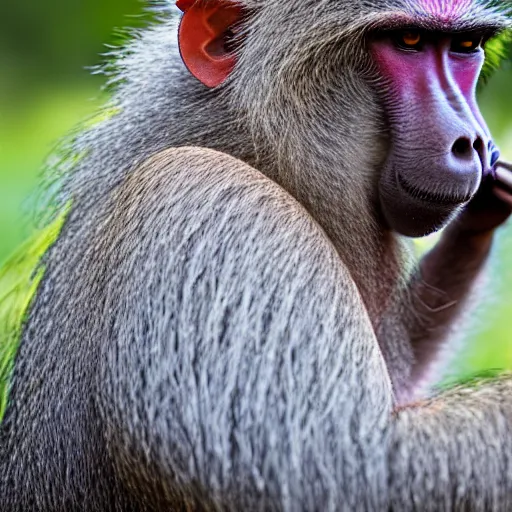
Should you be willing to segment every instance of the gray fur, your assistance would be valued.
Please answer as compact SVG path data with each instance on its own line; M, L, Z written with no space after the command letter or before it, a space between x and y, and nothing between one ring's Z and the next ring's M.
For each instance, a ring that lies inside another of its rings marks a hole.
M73 172L65 175L59 201L73 200L73 208L60 238L46 258L47 270L26 326L16 364L10 405L0 431L0 510L5 511L117 510L122 511L209 509L252 510L509 510L512 505L510 380L504 379L400 410L397 404L410 401L424 369L429 368L460 309L433 306L415 284L420 281L405 241L384 229L377 205L378 173L388 150L387 124L373 89L374 77L360 36L394 10L417 11L416 2L246 0L253 13L237 68L226 84L208 91L188 74L180 60L176 43L176 17L162 12L167 21L140 34L119 57L119 86L113 102L121 112L78 137L72 151L85 155ZM461 306L488 253L473 260L461 263L464 286L450 284L451 268L441 270ZM424 336L417 344L434 342L418 373L413 335L432 322L440 326L434 337ZM478 5L462 24L504 22L500 15Z

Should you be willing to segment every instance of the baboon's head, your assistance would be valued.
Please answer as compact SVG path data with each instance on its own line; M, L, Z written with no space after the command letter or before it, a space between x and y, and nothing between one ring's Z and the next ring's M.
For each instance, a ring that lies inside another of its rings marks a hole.
M333 200L333 190L351 191L345 196L366 203L369 195L390 228L406 235L420 236L438 229L463 205L475 195L483 179L490 173L499 156L476 102L476 86L485 58L485 44L506 26L506 20L494 7L472 0L345 1L341 0L270 0L233 2L222 0L180 0L177 5L185 12L180 29L180 47L183 59L190 71L207 86L231 95L231 101L249 126L256 146L262 147L262 158L275 163L279 181L305 203Z

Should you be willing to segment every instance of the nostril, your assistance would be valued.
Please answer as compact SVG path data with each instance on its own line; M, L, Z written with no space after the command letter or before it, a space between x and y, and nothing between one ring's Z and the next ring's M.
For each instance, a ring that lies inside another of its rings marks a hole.
M484 154L483 153L484 148L484 144L483 140L479 137L478 137L473 144L473 147L476 152L480 155Z
M473 151L473 145L470 139L465 137L460 137L454 144L452 148L452 152L458 157L468 157L468 156L472 157Z

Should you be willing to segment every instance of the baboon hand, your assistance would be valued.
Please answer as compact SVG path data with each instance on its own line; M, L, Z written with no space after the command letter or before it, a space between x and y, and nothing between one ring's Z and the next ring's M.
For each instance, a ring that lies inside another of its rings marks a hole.
M485 177L476 196L468 203L457 219L457 223L460 229L472 233L482 233L491 232L506 222L512 213L512 164L502 161L498 161L491 173Z
M500 161L497 165L495 172L496 183L494 188L494 192L497 197L503 202L511 208L512 208L512 164L506 162Z

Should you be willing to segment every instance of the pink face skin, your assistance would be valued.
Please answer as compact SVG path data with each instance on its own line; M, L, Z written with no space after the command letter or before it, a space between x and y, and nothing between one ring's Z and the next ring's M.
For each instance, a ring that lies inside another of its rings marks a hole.
M401 43L405 29L377 39L371 43L370 50L383 82L379 89L390 126L392 148L381 181L381 203L390 223L396 230L410 236L420 236L436 229L461 205L467 202L475 195L485 175L490 172L493 146L488 129L476 102L476 84L485 59L483 48L479 47L473 51L464 51L458 43L476 36L420 30L421 42L413 48ZM452 11L463 8L467 1L449 2L441 0L422 0L432 14L447 4Z
M481 171L486 171L489 165L487 148L490 140L489 132L476 101L476 86L485 59L483 49L468 53L459 53L451 51L452 38L446 35L428 37L419 51L410 51L399 48L391 41L387 40L375 42L372 46L372 53L381 75L389 85L388 97L385 102L400 105L402 113L392 114L401 125L408 124L411 131L424 128L434 129L435 140L429 140L431 150L444 155L450 160L447 164L458 168L458 172L471 172L474 165L468 165L467 159L453 158L452 150L456 142L461 139L466 139L476 149L469 157L481 167ZM435 126L430 126L432 119L436 117ZM407 115L407 120L399 120L403 114ZM477 149L481 143L482 149Z
M476 101L476 84L482 68L485 58L483 50L478 53L479 60L472 54L473 59L465 58L453 63L453 67L452 72L455 83L459 85L461 92L463 93L468 104L471 108L476 119L486 132L489 135L486 125ZM437 19L443 23L455 22L468 13L474 3L474 0L419 0L419 5L425 14Z

